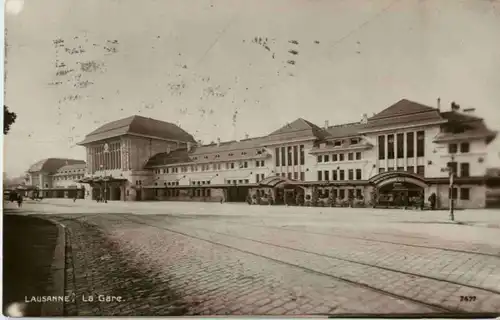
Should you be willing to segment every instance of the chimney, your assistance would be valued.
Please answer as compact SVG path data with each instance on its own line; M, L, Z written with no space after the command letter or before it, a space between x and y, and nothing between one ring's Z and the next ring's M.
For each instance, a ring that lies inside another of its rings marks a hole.
M169 146L167 146L166 151L167 155L171 153L171 147Z
M329 125L329 121L327 120L325 120L324 125L324 129L328 129Z
M451 104L451 110L453 111L457 111L461 108L460 107L457 103L453 102Z
M245 135L245 139L249 139L249 135L247 132Z
M197 142L198 146L199 146L203 145L203 141L201 140L197 140Z
M191 142L187 142L187 149L188 153L190 150L191 152L192 144Z
M221 140L219 136L217 139L217 146L219 147L221 143Z
M437 98L437 108L440 112L441 108L441 99L439 98Z
M365 112L362 116L361 124L362 122L362 124L366 124L368 121L368 116Z

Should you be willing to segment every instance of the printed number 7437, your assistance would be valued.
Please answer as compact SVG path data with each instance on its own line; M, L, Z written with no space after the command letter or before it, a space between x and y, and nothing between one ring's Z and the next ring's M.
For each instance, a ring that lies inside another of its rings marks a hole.
M460 301L471 302L476 301L476 296L460 296Z

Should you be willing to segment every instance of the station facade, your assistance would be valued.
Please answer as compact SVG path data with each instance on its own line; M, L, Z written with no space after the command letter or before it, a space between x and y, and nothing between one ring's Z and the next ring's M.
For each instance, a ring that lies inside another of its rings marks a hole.
M86 175L77 182L88 186L87 196L94 199L101 197L111 200L133 201L150 200L179 201L217 201L240 202L258 198L277 204L296 204L312 198L321 202L333 198L335 202L355 201L386 206L393 205L403 198L410 202L435 196L437 208L448 208L451 196L457 208L484 208L486 201L486 187L485 178L488 147L498 134L486 126L483 120L475 115L473 109L462 109L454 104L444 110L441 106L431 107L404 99L369 118L365 114L359 122L330 126L327 121L322 127L300 118L264 136L224 142L220 141L204 145L198 144L192 135L171 123L138 116L134 116L109 123L88 134L80 144L86 148ZM454 171L453 188L450 188L449 170Z

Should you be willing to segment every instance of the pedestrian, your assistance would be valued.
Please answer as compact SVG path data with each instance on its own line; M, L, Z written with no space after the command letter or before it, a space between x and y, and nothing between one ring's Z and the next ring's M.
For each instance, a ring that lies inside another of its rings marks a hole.
M17 200L18 206L20 209L22 206L23 199L22 195L18 194L17 196Z

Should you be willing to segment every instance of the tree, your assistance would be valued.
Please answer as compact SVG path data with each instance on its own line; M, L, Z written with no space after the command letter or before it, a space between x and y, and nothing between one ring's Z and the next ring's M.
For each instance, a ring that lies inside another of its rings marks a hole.
M11 126L15 121L17 117L16 113L14 112L9 111L9 109L5 104L4 106L4 135L8 134L9 131Z

